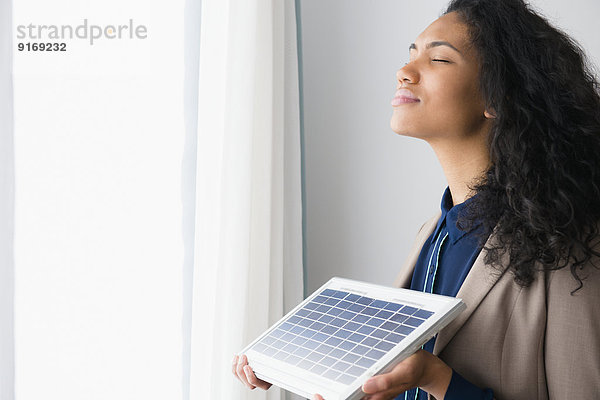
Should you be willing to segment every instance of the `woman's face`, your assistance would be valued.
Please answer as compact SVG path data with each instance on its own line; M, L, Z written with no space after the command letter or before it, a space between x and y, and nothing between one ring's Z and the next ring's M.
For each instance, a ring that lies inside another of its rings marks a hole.
M455 141L488 134L489 126L486 122L484 102L479 90L478 64L475 49L471 47L466 26L460 21L455 13L449 13L436 20L423 32L409 48L410 59L406 66L397 71L397 91L392 101L393 111L391 126L396 133L423 139L431 143L443 140Z

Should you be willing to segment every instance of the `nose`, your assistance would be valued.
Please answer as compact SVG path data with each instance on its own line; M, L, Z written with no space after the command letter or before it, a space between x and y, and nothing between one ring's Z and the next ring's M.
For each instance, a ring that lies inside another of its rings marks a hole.
M420 77L418 72L411 63L407 63L406 65L397 71L396 76L397 79L400 84L405 83L418 83Z

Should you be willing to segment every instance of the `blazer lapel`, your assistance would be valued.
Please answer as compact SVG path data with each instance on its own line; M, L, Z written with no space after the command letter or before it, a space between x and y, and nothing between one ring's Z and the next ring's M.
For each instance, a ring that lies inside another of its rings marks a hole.
M484 260L486 251L485 249L480 252L457 294L456 298L461 298L467 307L462 313L439 332L434 347L433 354L438 355L465 323L488 293L500 278L507 271L509 264L509 257L506 253L501 257L500 268L491 267L485 264ZM492 233L486 243L487 247L493 245L495 241Z
M484 261L486 251L482 250L476 260L458 292L456 297L461 298L467 307L462 313L438 333L434 347L433 354L438 355L465 323L488 293L500 278L507 271L509 264L509 257L506 253L501 257L500 268L494 268L486 265ZM438 214L423 225L418 234L406 260L394 282L394 287L409 288L410 286L415 265L421 250L425 242L433 232L442 213L438 211ZM492 232L484 247L491 247L496 243Z

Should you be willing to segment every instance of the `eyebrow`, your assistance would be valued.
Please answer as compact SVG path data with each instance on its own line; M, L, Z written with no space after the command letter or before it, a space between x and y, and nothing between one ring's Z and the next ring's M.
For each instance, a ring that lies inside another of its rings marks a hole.
M426 47L428 49L435 47L441 46L445 46L449 47L457 52L462 55L462 53L454 46L450 43L446 41L432 41L427 44ZM417 50L417 47L415 43L411 43L409 47L409 51L413 49Z

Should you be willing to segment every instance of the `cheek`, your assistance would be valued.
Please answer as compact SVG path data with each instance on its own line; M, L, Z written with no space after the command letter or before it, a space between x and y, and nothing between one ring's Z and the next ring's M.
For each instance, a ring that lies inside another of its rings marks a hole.
M477 131L485 120L483 115L484 109L483 102L477 87L478 84L469 73L462 76L437 76L435 80L431 79L423 83L423 92L427 94L422 103L414 105L404 105L394 108L390 124L393 131L403 135L419 137L424 139L442 136L446 137L467 136Z
M483 120L484 104L475 82L471 80L465 81L458 80L443 84L433 90L433 93L439 93L431 99L431 109L436 111L431 113L432 118L444 120L449 125L459 130L469 131L475 128Z

